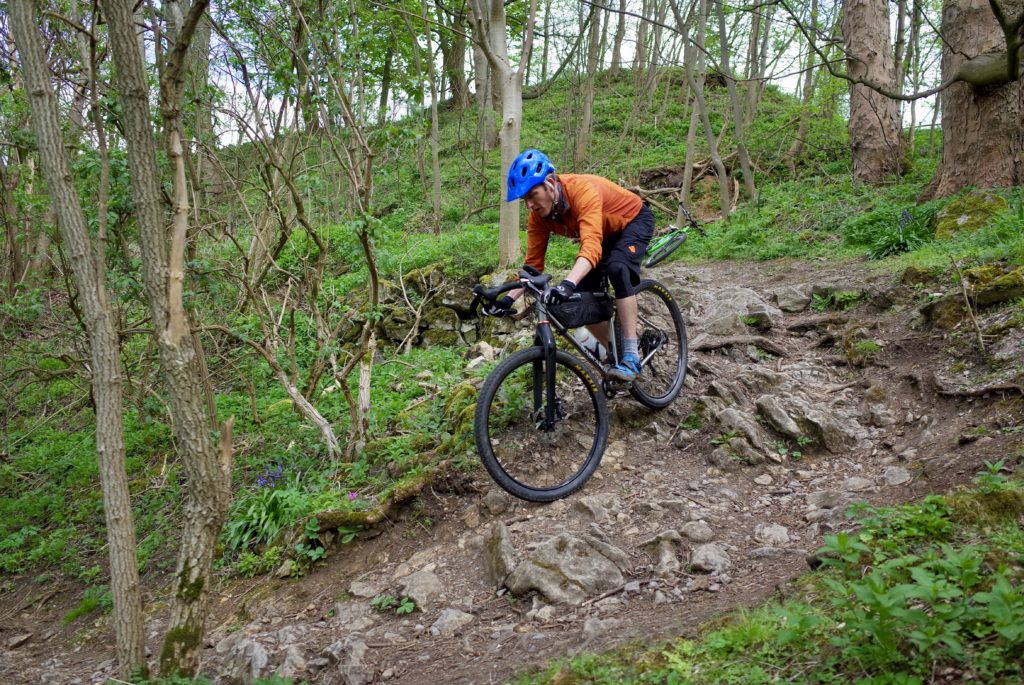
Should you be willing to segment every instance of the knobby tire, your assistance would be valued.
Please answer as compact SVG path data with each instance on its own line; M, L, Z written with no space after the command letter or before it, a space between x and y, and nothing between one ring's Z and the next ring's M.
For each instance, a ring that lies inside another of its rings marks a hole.
M657 347L655 354L644 366L641 373L629 388L634 398L647 407L661 409L672 403L680 393L684 383L688 360L688 343L684 321L677 302L668 289L656 280L644 279L636 289L638 309L638 342L642 360L649 350ZM621 330L617 324L615 329L617 349L621 351L624 343Z
M606 403L598 382L581 360L561 350L555 352L557 405L564 417L550 430L536 427L538 411L543 415L545 393L544 354L540 347L532 347L513 354L500 363L486 379L477 403L474 425L474 433L478 452L487 471L499 486L516 497L533 502L549 502L563 498L580 489L598 468L607 442L609 428ZM539 407L534 397L542 398Z
M648 268L653 267L665 260L669 256L686 240L686 235L679 235L672 238L663 244L650 251L644 264Z

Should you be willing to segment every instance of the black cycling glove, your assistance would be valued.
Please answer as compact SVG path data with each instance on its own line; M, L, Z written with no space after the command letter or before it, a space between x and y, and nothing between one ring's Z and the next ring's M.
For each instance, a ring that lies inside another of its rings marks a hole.
M510 295L505 295L497 300L484 305L482 312L486 315L491 316L508 316L512 314L512 308L514 304L514 300Z
M552 287L545 291L543 299L545 304L555 304L563 302L571 298L576 292L576 284L566 278L557 286Z

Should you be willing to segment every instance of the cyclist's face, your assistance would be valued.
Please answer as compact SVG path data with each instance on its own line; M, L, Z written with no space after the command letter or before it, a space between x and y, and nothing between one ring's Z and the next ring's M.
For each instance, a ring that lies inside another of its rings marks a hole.
M553 190L545 183L540 183L533 188L524 196L524 200L529 210L543 217L549 216L552 212L555 198Z

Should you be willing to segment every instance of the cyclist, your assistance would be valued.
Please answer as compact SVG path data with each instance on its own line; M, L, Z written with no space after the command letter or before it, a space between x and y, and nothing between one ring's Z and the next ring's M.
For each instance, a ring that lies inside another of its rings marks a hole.
M615 291L615 304L624 339L619 362L609 372L609 377L624 382L632 382L642 371L636 331L638 312L635 290L639 284L641 263L654 230L654 217L649 207L638 195L600 176L581 174L556 174L554 165L543 153L535 149L527 149L518 155L510 167L507 179L507 202L523 198L530 211L527 224L528 238L525 264L543 272L546 251L551 232L579 241L580 247L576 261L564 280L545 294L545 303L558 303L566 300L578 290L599 291L603 277L606 273ZM609 332L607 322L586 327L607 349ZM495 308L508 310L523 291L517 290L493 303Z

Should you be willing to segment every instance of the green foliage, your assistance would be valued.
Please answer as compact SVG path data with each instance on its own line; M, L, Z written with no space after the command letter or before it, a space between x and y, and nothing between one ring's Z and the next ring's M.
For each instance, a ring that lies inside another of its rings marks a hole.
M109 612L113 605L113 598L112 593L106 585L88 587L82 598L76 606L63 617L62 622L66 625L71 623L80 617L90 614L96 610L101 609L105 612Z
M270 544L281 530L295 523L309 512L309 499L303 491L293 487L259 489L236 500L225 535L228 546L234 550L243 550L260 545Z
M403 615L411 613L416 609L415 601L407 597L398 597L388 594L381 594L370 600L370 604L378 611L382 613L392 612L398 615Z
M811 309L815 311L837 310L844 311L849 309L856 305L862 295L856 291L830 291L824 294L812 294Z
M324 561L327 556L327 550L323 545L320 539L320 531L319 520L315 517L311 517L305 524L301 541L294 545L295 559L295 565L301 574L313 566Z
M851 218L844 223L841 229L847 242L854 245L862 245L868 247L868 255L874 260L916 250L934 238L933 222L936 213L944 201L933 201L913 208L898 205L882 204L870 211Z

